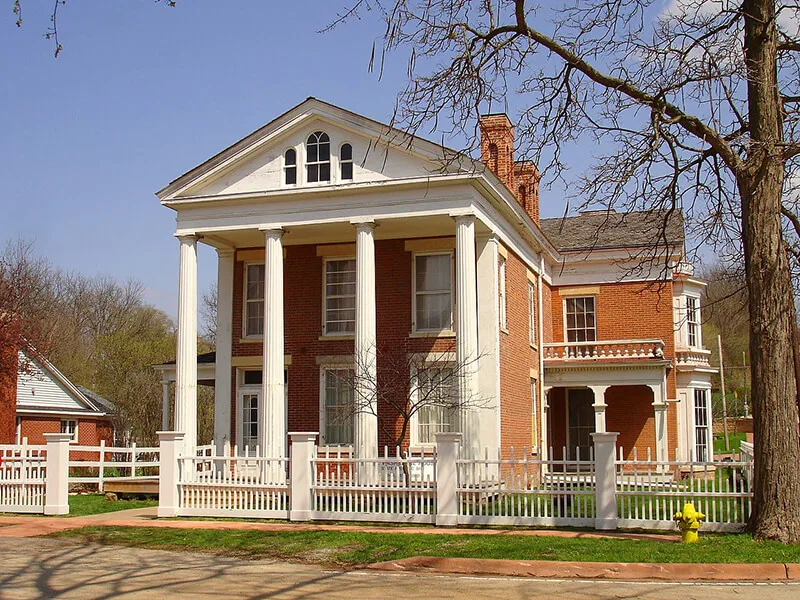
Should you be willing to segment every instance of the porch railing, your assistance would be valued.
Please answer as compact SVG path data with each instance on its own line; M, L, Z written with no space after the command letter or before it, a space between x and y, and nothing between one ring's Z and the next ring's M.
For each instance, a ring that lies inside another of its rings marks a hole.
M544 360L606 360L664 358L664 342L659 339L641 339L639 340L603 340L580 342L561 342L544 344Z
M704 349L676 349L676 360L677 366L695 366L708 367L711 351Z

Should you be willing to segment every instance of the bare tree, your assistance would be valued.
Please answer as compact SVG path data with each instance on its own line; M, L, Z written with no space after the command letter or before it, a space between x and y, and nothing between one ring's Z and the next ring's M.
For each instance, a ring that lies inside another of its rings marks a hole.
M202 335L209 344L215 345L217 326L217 306L218 298L217 283L212 283L208 290L202 294L199 308L202 325Z
M754 508L750 523L755 537L800 542L800 447L792 344L795 316L790 273L799 235L797 165L800 158L800 41L797 2L769 0L674 0L666 5L652 0L568 0L543 7L521 0L359 0L334 25L377 10L384 23L383 47L372 55L401 51L407 56L410 82L398 100L394 123L415 133L425 126L453 125L445 133L462 136L474 148L476 115L484 109L506 108L508 100L523 107L519 116L519 151L538 164L546 181L566 180L567 159L574 154L585 155L585 148L594 148L594 165L573 189L579 205L606 208L682 210L696 242L713 244L717 254L744 262L749 299L755 439Z

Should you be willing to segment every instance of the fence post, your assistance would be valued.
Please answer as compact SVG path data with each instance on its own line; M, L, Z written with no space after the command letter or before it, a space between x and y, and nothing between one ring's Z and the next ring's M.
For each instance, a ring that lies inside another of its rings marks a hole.
M180 473L179 466L179 458L183 455L185 433L181 432L162 431L157 433L160 448L159 457L159 498L158 517L177 517L179 505L179 489L178 485Z
M616 497L616 467L615 463L617 432L605 432L591 434L594 442L596 511L595 528L599 530L612 530L617 528L618 511Z
M313 479L312 466L312 459L318 432L295 432L288 434L291 440L290 453L290 512L289 517L291 521L311 521L313 508L312 504L311 489Z
M101 439L100 442L99 460L98 473L98 492L103 494L104 488L104 479L105 457L105 439Z
M136 451L137 445L136 447L136 442L131 442L131 456L130 461L131 459L130 466L131 473L130 475L132 479L136 479Z
M69 451L69 445L74 436L69 433L44 433L47 448L46 465L45 502L44 515L60 515L69 513L68 495Z
M435 434L436 448L436 518L435 525L440 526L454 526L458 524L457 472L457 459L462 437L461 433L444 432Z

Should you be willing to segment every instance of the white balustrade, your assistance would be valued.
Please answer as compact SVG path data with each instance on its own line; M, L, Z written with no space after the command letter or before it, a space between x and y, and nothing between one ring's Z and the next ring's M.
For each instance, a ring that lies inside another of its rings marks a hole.
M693 366L708 367L710 366L709 359L711 355L711 350L701 349L676 349L675 356L677 366Z
M609 360L642 359L664 359L664 342L659 339L642 339L640 340L613 340L607 341L603 340L582 342L568 342L548 343L544 344L544 360Z

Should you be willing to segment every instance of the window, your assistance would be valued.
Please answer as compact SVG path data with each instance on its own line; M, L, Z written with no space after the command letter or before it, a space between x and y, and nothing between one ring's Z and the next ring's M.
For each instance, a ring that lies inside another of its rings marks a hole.
M501 257L499 265L499 281L498 285L499 307L499 317L501 329L507 329L506 289L506 259Z
M21 444L22 442L21 427L22 421L21 417L16 417L15 441L15 444Z
M340 164L341 180L353 180L353 159L352 146L348 143L344 143L340 149Z
M287 149L284 155L284 162L285 184L288 185L293 185L297 183L297 162L296 151L293 149Z
M245 370L243 376L243 385L256 385L261 386L263 379L263 372L260 370Z
M416 374L415 404L419 407L416 414L417 418L417 444L435 444L435 433L459 431L458 386L452 367L437 366L418 370Z
M687 340L689 347L699 347L699 334L698 299L694 297L686 297L687 315Z
M452 329L453 308L452 301L452 258L451 253L442 253L438 254L416 255L414 259L415 305L415 331L439 331Z
M339 445L352 445L354 441L354 426L355 412L353 382L353 370L349 368L328 368L323 371L323 443L328 446Z
M566 310L566 320L567 342L573 342L596 341L595 306L595 297L576 297L574 298L567 298L565 302Z
M695 460L698 462L704 462L710 460L709 451L709 427L710 421L709 417L708 394L708 390L702 389L694 389L694 396L695 436Z
M245 336L256 336L263 335L264 319L265 266L262 264L246 264L245 303Z
M530 381L531 385L531 424L532 428L531 435L531 452L536 452L538 449L538 433L537 390L538 384L537 379L532 378Z
M259 393L244 393L242 396L242 448L247 451L247 455L251 455L255 454L255 448L259 445L258 426Z
M307 141L306 150L306 158L307 182L317 182L330 181L330 140L328 135L324 132L318 131L310 135Z
M76 420L61 420L60 427L60 433L67 433L72 435L72 443L78 443L78 424Z
M324 262L325 274L324 303L324 334L330 335L354 333L355 329L356 259L335 259Z
M532 346L536 346L537 337L536 332L535 305L535 300L536 290L533 283L529 282L528 285L528 299L529 321L529 344Z

